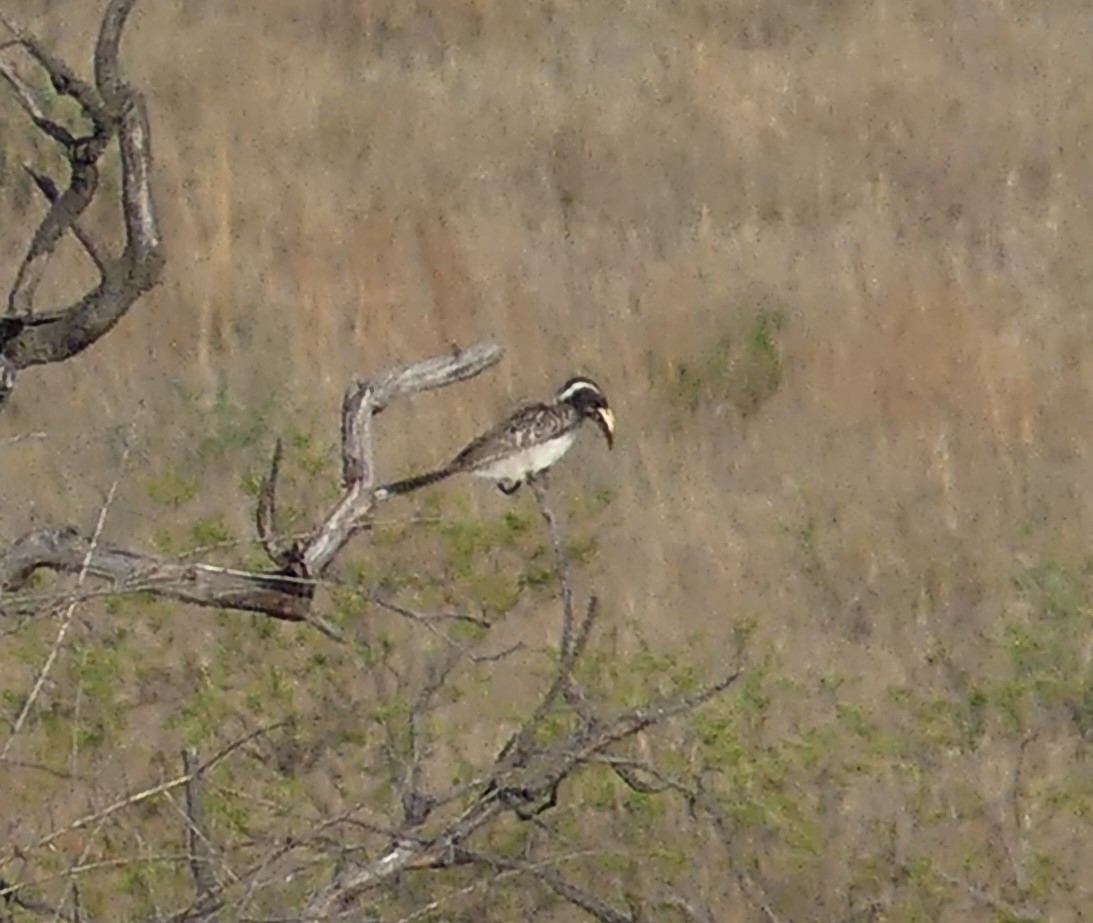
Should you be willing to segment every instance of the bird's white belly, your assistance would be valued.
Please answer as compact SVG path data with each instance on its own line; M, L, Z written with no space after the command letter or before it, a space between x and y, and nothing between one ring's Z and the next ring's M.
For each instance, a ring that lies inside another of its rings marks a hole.
M529 475L543 471L555 464L573 445L578 432L574 430L553 440L520 450L513 454L486 465L474 471L475 475L497 481L520 482Z

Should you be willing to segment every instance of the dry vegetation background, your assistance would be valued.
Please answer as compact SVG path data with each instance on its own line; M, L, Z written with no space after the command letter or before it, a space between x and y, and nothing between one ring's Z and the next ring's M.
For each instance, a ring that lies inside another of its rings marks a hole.
M1065 922L1093 913L1093 557L1093 259L1093 23L1087 1L949 0L514 2L507 0L325 0L321 3L145 0L126 37L128 76L149 95L169 260L166 281L100 344L71 363L27 372L0 423L0 437L40 430L46 438L0 447L0 529L5 541L38 524L92 525L128 438L134 448L105 528L110 539L171 550L251 535L251 487L276 434L289 434L290 495L302 515L333 495L339 397L349 378L496 334L509 351L498 371L380 418L380 469L388 479L442 460L515 400L545 395L573 371L592 374L607 390L621 422L615 453L585 438L553 478L585 550L581 579L604 597L614 658L632 657L645 641L674 668L706 676L726 667L746 633L750 683L718 720L679 733L723 774L739 835L739 861L755 873L784 919L1007 920L1025 913ZM69 816L173 754L194 725L169 720L260 662L288 663L304 642L295 628L163 606L87 608L68 657L70 707L93 715L95 694L113 700L114 723L84 744L38 738L23 758L63 764L94 786L0 765L3 837L14 842ZM531 500L456 481L387 511L389 567L429 571L453 549L414 530L411 507L449 521L496 522L506 510L531 515ZM8 286L39 203L18 164L51 160L3 96L0 276ZM73 62L85 63L100 4L22 0L14 11ZM726 920L753 919L719 853L657 833L683 858L678 874ZM0 679L11 716L55 636L50 625L6 635ZM543 643L553 629L553 611L527 603L522 632ZM335 697L301 681L292 707L324 714ZM77 294L83 270L74 246L70 270L41 299ZM504 739L481 714L461 717L468 739ZM258 706L242 693L223 696L221 721ZM95 688L86 665L122 644ZM360 572L383 580L382 565L361 550ZM544 904L526 919L568 919Z

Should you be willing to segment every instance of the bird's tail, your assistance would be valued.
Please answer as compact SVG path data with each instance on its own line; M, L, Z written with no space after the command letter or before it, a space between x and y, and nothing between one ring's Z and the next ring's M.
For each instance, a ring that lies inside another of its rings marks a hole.
M454 469L446 467L437 470L405 479L377 488L375 494L377 499L382 500L395 496L412 492L445 479L455 473Z

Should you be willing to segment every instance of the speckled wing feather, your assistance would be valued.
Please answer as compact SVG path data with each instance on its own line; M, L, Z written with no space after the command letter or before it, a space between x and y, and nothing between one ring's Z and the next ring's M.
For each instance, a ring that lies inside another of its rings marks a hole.
M520 407L503 421L474 440L453 459L448 469L454 471L472 471L526 448L542 444L560 436L577 426L582 421L579 413L569 404L551 405L537 403Z

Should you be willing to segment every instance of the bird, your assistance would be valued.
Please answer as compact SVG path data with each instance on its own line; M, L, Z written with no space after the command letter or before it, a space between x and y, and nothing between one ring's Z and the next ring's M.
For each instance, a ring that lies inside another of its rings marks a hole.
M560 460L573 445L582 424L588 419L593 420L603 434L609 449L614 445L615 417L601 388L588 377L572 377L560 387L550 401L521 406L495 426L473 440L446 465L435 470L377 488L375 495L380 500L412 492L457 474L466 473L492 480L505 495L512 495L525 483L544 472Z

